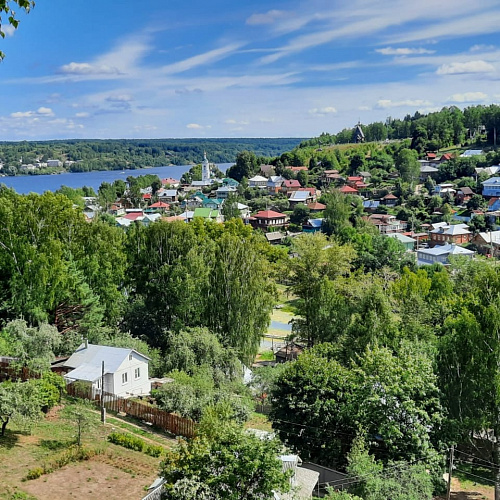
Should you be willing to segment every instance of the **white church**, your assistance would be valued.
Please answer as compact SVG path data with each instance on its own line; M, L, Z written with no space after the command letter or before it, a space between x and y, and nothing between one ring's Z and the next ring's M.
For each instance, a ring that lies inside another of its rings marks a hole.
M204 158L202 164L202 181L192 181L191 185L194 187L203 187L212 185L216 181L211 178L211 173L210 164L208 160L205 151L204 154Z

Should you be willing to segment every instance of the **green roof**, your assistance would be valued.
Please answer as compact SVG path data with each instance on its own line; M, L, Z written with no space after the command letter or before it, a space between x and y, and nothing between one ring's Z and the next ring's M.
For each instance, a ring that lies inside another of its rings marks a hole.
M219 210L212 209L208 208L195 208L193 217L212 218L217 218L219 215Z

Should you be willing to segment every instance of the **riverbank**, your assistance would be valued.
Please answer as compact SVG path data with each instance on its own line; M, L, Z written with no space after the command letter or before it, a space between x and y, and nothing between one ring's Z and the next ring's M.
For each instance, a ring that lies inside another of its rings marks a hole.
M27 194L31 192L40 194L46 191L56 191L62 186L67 186L73 188L80 188L84 186L92 187L96 191L103 182L111 183L118 179L126 180L128 176L137 177L143 175L150 174L157 175L161 178L170 178L180 179L183 173L187 172L193 165L173 165L171 166L153 167L130 170L111 170L84 172L80 173L70 172L63 172L56 175L52 174L42 175L28 175L0 178L0 183L12 188L19 194ZM234 163L221 163L216 165L223 173Z

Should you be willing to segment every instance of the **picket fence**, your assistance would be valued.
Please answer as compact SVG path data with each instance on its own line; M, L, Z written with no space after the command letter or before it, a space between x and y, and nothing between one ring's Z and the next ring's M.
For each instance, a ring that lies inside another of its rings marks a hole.
M193 420L181 417L152 406L144 402L122 398L113 394L105 392L103 396L104 407L109 411L126 414L151 424L172 434L189 438L195 436L196 424ZM66 388L67 394L71 396L94 401L98 405L100 405L100 395L92 396L91 388L78 387L73 384L69 384Z

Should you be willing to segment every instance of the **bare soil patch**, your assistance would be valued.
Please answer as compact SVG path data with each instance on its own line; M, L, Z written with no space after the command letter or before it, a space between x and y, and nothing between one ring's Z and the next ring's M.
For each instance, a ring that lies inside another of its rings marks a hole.
M136 500L142 498L145 494L144 487L150 485L156 477L155 470L150 470L147 476L143 471L137 475L126 472L104 461L91 460L91 461L70 465L35 480L25 482L22 486L23 490L34 496L39 500L86 500L90 498L106 498L106 500Z

